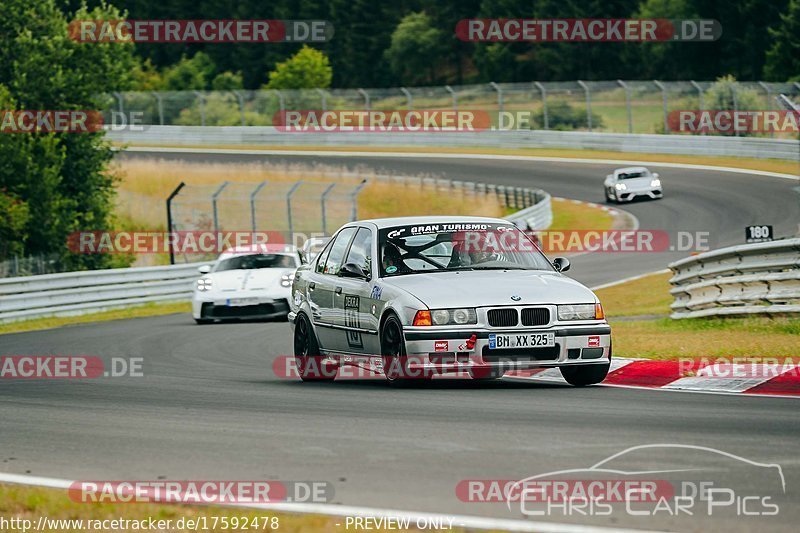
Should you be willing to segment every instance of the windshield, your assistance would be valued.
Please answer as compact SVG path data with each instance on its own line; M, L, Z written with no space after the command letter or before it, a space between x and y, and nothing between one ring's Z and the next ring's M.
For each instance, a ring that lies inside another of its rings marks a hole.
M650 175L649 171L631 171L633 172L621 173L618 175L618 179L621 180L631 179L645 177L649 177Z
M400 226L382 229L379 233L379 243L381 254L381 277L435 272L466 270L554 270L551 264L530 238L513 225L494 223L439 223L433 224Z
M246 255L239 255L220 261L214 272L233 270L245 270L269 268L295 268L297 265L293 257L289 255L279 254L250 254Z

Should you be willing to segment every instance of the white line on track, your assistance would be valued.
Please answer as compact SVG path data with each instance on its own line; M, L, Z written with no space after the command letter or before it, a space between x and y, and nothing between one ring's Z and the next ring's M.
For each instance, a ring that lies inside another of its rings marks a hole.
M746 174L800 181L800 177L796 175L732 167L653 161L635 161L620 159L601 159L535 156L491 154L413 152L398 152L314 150L278 150L199 148L130 146L119 151L154 153L183 153L241 155L283 155L300 156L349 157L402 158L457 159L488 160L498 160L587 164L631 164L655 166L667 168L676 168Z
M414 521L418 520L453 520L453 526L474 529L501 530L519 532L567 533L622 532L641 532L645 530L637 530L578 525L514 519L504 519L474 516L419 512L368 507L325 504L286 503L276 503L272 504L238 504L225 506L248 508L302 514L317 514L344 517L407 518ZM6 473L0 473L0 483L8 483L60 489L69 489L75 482L71 480Z

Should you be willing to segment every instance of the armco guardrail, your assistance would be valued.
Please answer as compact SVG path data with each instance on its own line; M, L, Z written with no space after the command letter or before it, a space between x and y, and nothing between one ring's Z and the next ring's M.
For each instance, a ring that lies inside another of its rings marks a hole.
M674 287L669 292L676 298L672 306L672 318L686 318L762 314L800 313L800 237L770 242L735 246L696 255L673 263L668 266L675 273L670 282Z
M367 132L293 133L281 132L270 126L147 126L142 130L109 131L108 137L116 142L134 145L224 146L354 146L434 146L520 148L556 148L663 154L730 156L792 160L798 160L799 141L744 137L685 135L632 134L529 130L461 132L371 133Z
M198 276L197 268L204 263L192 263L181 265L85 271L14 278L0 279L0 323L39 317L76 315L153 302L186 301L191 298L194 282Z
M189 301L193 291L193 284L199 275L197 268L206 263L199 262L165 266L85 271L0 279L0 323L43 317L76 315L155 302L180 301ZM520 189L531 195L525 199L536 203L506 218L513 221L523 228L546 229L552 221L551 198L549 194L541 190ZM487 193L504 194L511 192L513 198L513 189L499 189L492 187ZM447 186L463 186L460 181ZM484 184L474 184L479 188L488 186Z

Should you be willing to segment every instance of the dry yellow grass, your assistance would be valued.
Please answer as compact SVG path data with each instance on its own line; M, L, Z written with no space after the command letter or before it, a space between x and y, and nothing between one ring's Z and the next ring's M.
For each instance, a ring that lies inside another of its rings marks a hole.
M606 315L610 317L650 315L668 315L670 311L670 305L673 299L669 293L670 286L668 282L672 275L671 273L665 273L648 276L637 280L596 291L596 293L603 305Z

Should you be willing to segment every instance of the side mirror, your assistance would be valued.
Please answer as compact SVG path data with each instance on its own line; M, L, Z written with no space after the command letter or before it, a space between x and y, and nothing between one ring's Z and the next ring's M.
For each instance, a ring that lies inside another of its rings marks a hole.
M657 173L653 173L652 175L653 179L657 179L659 178L659 174Z
M345 263L341 268L338 274L341 277L353 278L357 278L361 279L368 280L369 277L368 273L364 272L359 266L354 263Z
M209 265L203 265L199 267L198 268L198 272L201 274L208 274L211 270L211 266Z
M567 258L563 257L558 257L553 260L553 265L558 272L567 272L570 268L570 262Z

